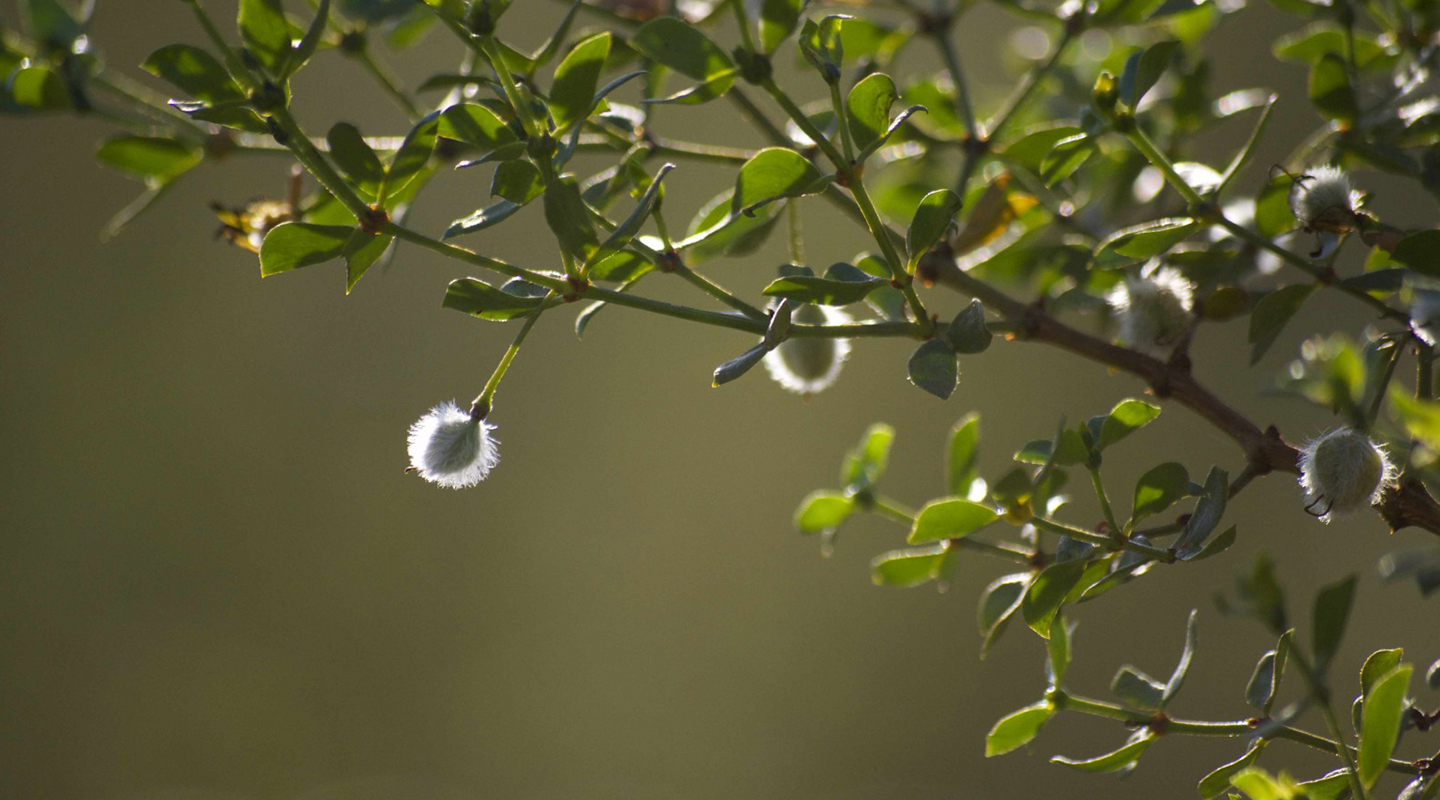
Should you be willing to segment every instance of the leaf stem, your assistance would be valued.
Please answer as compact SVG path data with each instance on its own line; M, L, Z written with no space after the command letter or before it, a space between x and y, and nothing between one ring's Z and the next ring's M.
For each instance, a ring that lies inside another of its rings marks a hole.
M1087 464L1087 471L1091 479L1092 486L1104 518L1113 536L1124 537L1124 531L1119 525L1114 513L1104 485L1098 464Z
M524 341L556 293L553 289L527 317L520 330L504 354L487 381L481 392L472 403L471 413L472 417L484 418L490 411L495 393Z
M1173 563L1177 557L1170 551L1132 541L1123 540L1070 525L1038 515L1029 520L1035 527L1091 544L1110 551L1124 550L1136 553L1164 563Z

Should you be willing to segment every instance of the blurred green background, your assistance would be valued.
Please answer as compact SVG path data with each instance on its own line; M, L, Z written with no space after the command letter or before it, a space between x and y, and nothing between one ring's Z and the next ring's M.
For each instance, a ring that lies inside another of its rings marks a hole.
M904 382L907 342L861 342L836 388L806 402L783 393L759 372L716 391L709 371L751 344L741 335L609 308L577 342L566 311L543 319L499 395L495 415L503 460L476 490L445 492L404 473L406 426L437 401L473 397L514 330L439 309L444 283L467 271L410 247L347 298L335 264L260 281L255 258L210 237L217 224L207 205L282 193L289 165L282 158L236 158L196 170L153 212L108 244L96 232L139 188L89 158L106 127L94 120L1 118L0 423L0 796L18 798L827 798L1190 797L1197 778L1241 752L1238 741L1161 741L1128 781L1077 775L1044 759L1110 750L1126 733L1103 720L1059 718L1029 751L986 761L982 737L996 718L1037 698L1043 686L1040 640L1017 628L981 663L974 619L978 590L1005 570L978 557L964 562L949 592L872 587L868 560L902 542L902 530L874 519L852 521L829 559L788 521L806 491L835 485L839 459L872 421L899 429L886 492L912 505L942 492L942 447L951 424L971 409L982 413L984 470L998 476L1019 444L1144 390L1136 381L1033 345L1002 345L964 361L960 391L943 403ZM1074 687L1101 696L1121 663L1167 675L1179 652L1188 609L1201 608L1200 649L1176 714L1201 718L1244 717L1243 684L1269 641L1255 624L1219 617L1210 600L1258 550L1273 552L1301 610L1315 587L1357 570L1365 576L1339 674L1380 646L1402 646L1423 665L1440 655L1434 602L1374 578L1379 553L1434 540L1413 530L1392 537L1368 514L1325 528L1301 512L1299 489L1284 476L1262 480L1232 505L1241 542L1223 557L1152 576L1080 609ZM1248 412L1299 440L1325 429L1326 415L1265 392L1307 328L1363 326L1349 305L1315 301L1260 368L1244 371L1243 322L1205 328L1197 370ZM1290 23L1259 7L1228 21L1217 35L1216 89L1276 84L1285 94L1255 174L1318 122L1303 99L1303 70L1274 65L1267 42ZM297 113L315 132L345 118L372 132L399 132L402 120L351 63L327 53L296 85ZM1239 452L1183 409L1172 408L1106 462L1111 486L1124 487L1162 459L1239 470ZM111 63L130 66L169 42L203 43L197 27L174 0L101 1L93 38ZM1011 85L1000 51L1015 20L983 6L956 33L989 109ZM414 222L430 232L483 203L489 174L443 174L423 197ZM463 242L524 265L550 266L555 253L537 213ZM760 145L725 103L658 113L671 131L737 146ZM804 209L813 261L842 260L865 245L826 205ZM728 183L721 171L685 163L667 182L679 219ZM562 5L534 0L512 9L504 32L533 47L557 21ZM782 256L777 248L709 270L719 281L754 294ZM459 58L454 42L434 31L400 69L410 86ZM1330 760L1284 742L1267 751L1268 763L1313 778ZM1377 208L1425 225L1434 209L1380 195ZM895 71L933 69L932 53L916 42ZM654 277L647 290L667 299L706 300ZM1081 500L1070 518L1086 523L1094 506ZM958 310L960 297L935 297L939 309ZM1216 140L1233 146L1244 124Z

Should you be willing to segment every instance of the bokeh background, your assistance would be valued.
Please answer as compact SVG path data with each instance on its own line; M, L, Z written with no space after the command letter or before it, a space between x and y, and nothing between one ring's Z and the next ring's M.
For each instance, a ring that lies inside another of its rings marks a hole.
M982 737L996 718L1039 697L1042 644L1020 628L979 661L975 598L1002 565L967 558L948 592L878 588L869 583L869 558L900 543L904 532L875 518L851 521L828 559L788 521L806 491L835 485L839 459L872 421L890 421L899 431L885 492L911 505L941 493L946 432L968 410L982 413L984 470L998 476L1019 444L1144 390L1137 382L1033 345L1002 345L964 361L961 389L942 403L905 383L906 342L861 342L836 388L806 402L783 393L759 372L716 391L709 371L750 345L745 336L609 308L577 342L567 312L544 318L502 389L495 414L503 461L479 489L446 492L404 474L406 426L440 399L472 397L509 340L510 330L439 309L444 283L467 271L410 247L346 298L338 264L260 280L254 257L214 239L210 200L234 203L283 191L288 163L264 156L204 165L122 236L102 245L96 232L139 188L91 161L101 123L57 117L0 123L0 632L0 796L16 798L834 798L1187 797L1200 776L1241 752L1237 741L1172 740L1154 746L1128 781L1073 774L1045 757L1102 753L1126 734L1104 720L1059 718L1028 751L986 761ZM1434 541L1416 530L1393 536L1367 514L1325 528L1304 514L1291 479L1259 481L1231 506L1242 538L1223 558L1166 569L1080 609L1074 687L1101 696L1122 663L1167 675L1179 652L1187 611L1200 608L1200 648L1176 713L1197 718L1244 717L1243 686L1269 639L1252 623L1220 617L1210 600L1260 550L1276 554L1303 621L1312 589L1356 570L1364 577L1338 674L1352 673L1371 649L1401 645L1423 666L1440 655L1435 602L1374 577L1382 551ZM1198 371L1248 412L1298 440L1325 429L1326 415L1267 391L1307 328L1359 328L1367 320L1327 297L1314 301L1260 367L1245 371L1243 322L1205 328ZM1267 43L1291 24L1262 6L1232 17L1214 37L1218 90L1275 84L1285 98L1257 164L1273 163L1318 122L1303 99L1304 71L1271 61ZM306 70L296 88L298 114L316 132L343 118L374 132L399 131L402 120L353 65L330 53ZM1162 459L1239 470L1236 449L1181 408L1171 408L1105 465L1117 493ZM101 0L93 37L111 62L130 66L171 41L203 43L199 30L174 0ZM981 6L955 32L988 110L1012 85L1002 52L1016 20ZM444 174L423 198L414 221L431 232L483 203L488 175ZM554 247L535 212L465 243L526 265L550 265ZM742 147L761 144L725 104L660 112L674 132ZM806 205L811 259L828 264L857 252L865 242L825 205ZM724 173L686 163L670 179L670 208L694 208L728 183ZM506 33L533 47L557 21L563 5L529 0L510 11ZM456 44L434 31L399 70L409 86L457 61ZM718 281L754 294L782 256L777 249L711 269ZM1284 742L1268 751L1269 764L1312 778L1330 761ZM1381 193L1376 206L1402 224L1433 224L1434 207ZM931 52L916 42L895 71L934 69ZM1215 161L1244 135L1244 123L1216 137ZM652 277L657 297L705 301Z

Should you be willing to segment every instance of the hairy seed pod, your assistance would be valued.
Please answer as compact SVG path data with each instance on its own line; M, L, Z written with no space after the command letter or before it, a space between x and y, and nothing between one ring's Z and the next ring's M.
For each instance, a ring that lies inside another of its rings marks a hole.
M1300 484L1306 493L1307 511L1327 524L1336 518L1377 502L1385 490L1394 484L1397 471L1382 447L1364 433L1353 428L1337 428L1306 444L1302 450Z
M451 400L435 407L410 427L408 438L408 450L411 468L426 480L446 488L466 488L475 485L485 478L498 461L498 449L491 435L494 426L471 415Z
M1177 270L1168 267L1150 271L1138 277L1130 277L1113 289L1107 299L1119 323L1118 337L1123 344L1145 351L1158 351L1176 343L1191 323L1193 304L1193 285Z
M817 393L833 385L852 347L849 339L792 336L765 355L763 362L770 376L786 390L804 395ZM838 308L805 304L796 309L792 317L793 323L838 325L851 322L850 316Z
M1308 231L1341 235L1351 232L1356 226L1361 197L1353 188L1347 175L1341 169L1331 166L1323 166L1296 178L1290 194L1291 208L1295 216Z

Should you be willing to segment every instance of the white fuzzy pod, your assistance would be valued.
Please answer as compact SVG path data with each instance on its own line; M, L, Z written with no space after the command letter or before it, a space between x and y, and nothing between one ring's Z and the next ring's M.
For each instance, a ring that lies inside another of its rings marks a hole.
M1322 166L1311 171L1298 179L1292 189L1290 200L1292 212L1305 227L1319 232L1344 233L1353 229L1361 197L1353 188L1347 175L1341 169L1331 166Z
M1193 305L1193 285L1177 270L1166 267L1138 277L1130 277L1113 289L1107 299L1119 322L1118 338L1125 345L1147 351L1157 351L1176 343L1190 324Z
M408 450L411 467L424 479L443 487L457 489L471 487L483 480L498 461L498 450L491 434L495 426L480 420L473 420L468 412L462 409L451 400L435 407L410 427L408 438Z
M1437 341L1437 332L1440 332L1440 291L1429 289L1416 289L1413 293L1410 309L1410 319L1411 329L1424 343L1433 347Z
M813 337L790 337L764 356L763 363L770 377L790 392L805 395L817 393L833 385L851 351L851 344L848 339ZM852 320L847 313L838 308L806 304L800 306L791 317L794 322L810 324L849 324Z
M1337 428L1306 444L1302 450L1300 484L1306 493L1307 507L1327 524L1337 517L1376 503L1387 488L1395 483L1396 470L1382 447L1374 442L1364 433L1352 428Z

